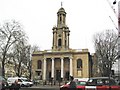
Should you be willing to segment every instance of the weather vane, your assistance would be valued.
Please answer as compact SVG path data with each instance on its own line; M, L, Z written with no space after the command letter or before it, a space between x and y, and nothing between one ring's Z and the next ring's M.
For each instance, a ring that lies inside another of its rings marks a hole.
M61 3L61 8L62 6L62 1Z

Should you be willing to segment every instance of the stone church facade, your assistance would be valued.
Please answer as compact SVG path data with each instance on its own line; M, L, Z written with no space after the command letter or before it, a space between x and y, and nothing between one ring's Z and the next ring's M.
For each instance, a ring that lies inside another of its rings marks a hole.
M53 39L52 46L51 50L38 51L33 53L32 56L32 77L35 78L37 77L42 80L46 80L46 81L51 79L56 80L56 81L61 79L62 80L69 80L69 76L73 76L77 78L87 78L92 76L92 59L89 51L87 50L89 49L83 49L79 50L69 48L69 46L70 40L69 42L70 32L69 28L66 24L66 13L64 8L62 7L58 10L57 15L57 26L56 26L52 28L53 32Z

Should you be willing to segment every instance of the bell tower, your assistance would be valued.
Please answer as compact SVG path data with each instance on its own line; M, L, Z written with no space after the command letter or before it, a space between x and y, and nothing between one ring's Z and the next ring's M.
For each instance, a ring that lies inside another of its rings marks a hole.
M53 30L53 42L52 49L53 51L57 51L68 50L69 48L69 39L70 31L68 26L67 28L66 21L66 13L63 7L61 6L62 7L58 10L57 15L57 26L54 26L52 30Z

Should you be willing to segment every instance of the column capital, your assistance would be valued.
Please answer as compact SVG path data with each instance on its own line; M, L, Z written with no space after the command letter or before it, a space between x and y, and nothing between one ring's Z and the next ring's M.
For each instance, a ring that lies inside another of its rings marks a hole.
M73 59L73 57L71 56L68 57L71 59Z
M46 60L46 57L44 57L43 60Z
M50 58L53 60L56 58L52 57Z
M64 57L60 57L60 59L64 59Z

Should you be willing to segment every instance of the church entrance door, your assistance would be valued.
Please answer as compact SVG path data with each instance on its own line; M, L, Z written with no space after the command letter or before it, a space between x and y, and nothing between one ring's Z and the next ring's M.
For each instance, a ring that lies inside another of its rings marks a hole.
M57 81L61 80L61 70L56 70L56 79Z
M70 74L69 76L69 71L66 71L65 76L66 80L69 80Z

